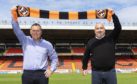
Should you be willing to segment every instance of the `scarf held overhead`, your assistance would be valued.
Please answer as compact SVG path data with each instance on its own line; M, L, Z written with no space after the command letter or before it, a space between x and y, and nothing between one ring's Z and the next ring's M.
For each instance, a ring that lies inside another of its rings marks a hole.
M12 9L12 14L14 17L14 19L17 19L19 17L31 17L40 18L55 19L61 19L72 20L87 19L108 19L106 20L111 21L112 15L112 11L108 10L109 9L97 10L91 10L79 12L72 11L66 12L58 11L42 10L34 8L27 7L23 6L17 6L13 8Z

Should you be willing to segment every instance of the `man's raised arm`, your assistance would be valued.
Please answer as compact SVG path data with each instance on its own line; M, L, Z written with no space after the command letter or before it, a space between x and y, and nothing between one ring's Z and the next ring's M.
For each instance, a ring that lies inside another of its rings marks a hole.
M13 9L15 8L13 8L11 9L12 17L12 27L14 31L14 32L21 44L25 42L26 38L26 36L22 30L20 29L19 25L16 14Z

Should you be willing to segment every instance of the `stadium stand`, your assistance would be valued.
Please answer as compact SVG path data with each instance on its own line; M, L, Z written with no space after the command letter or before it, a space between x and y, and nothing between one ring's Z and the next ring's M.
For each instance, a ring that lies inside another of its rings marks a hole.
M20 48L9 48L4 52L4 56L19 56L24 55L22 53L22 49Z
M76 48L72 48L72 52L77 54L78 53L82 54L81 53L83 54L85 50L85 48L81 47L74 47Z
M134 55L137 55L137 44L135 43L132 44L132 49L131 49Z
M69 43L56 43L55 46L56 52L57 52L59 56L71 56L71 51Z
M42 37L52 42L59 56L59 64L58 69L79 70L81 70L82 65L81 62L85 49L86 43L87 43L89 39L93 37L94 31L92 30L50 30L46 29L48 30L43 30L44 37ZM22 70L22 58L23 60L21 46L22 45L18 44L18 41L16 37L11 29L8 29L4 30L0 31L1 35L0 37L1 41L0 42L5 44L0 44L0 53L2 52L1 56L0 57L0 73L1 71L2 70ZM121 69L125 70L132 69L130 70L137 69L137 58L131 58L137 56L137 40L135 39L137 31L122 31L122 32L119 38L119 42L117 43L115 48L116 50L116 56L117 60L116 65L116 69ZM29 35L29 33L27 29L23 29L26 35ZM90 63L89 61L88 68L90 71Z
M71 53L71 52L70 48L66 47L56 47L56 51L59 53Z
M116 55L133 55L132 51L130 50L132 49L126 48L117 48L116 51Z
M14 56L16 57L0 57L0 70L22 70L22 57L18 57Z
M5 50L5 45L4 44L0 44L0 56L2 56Z
M121 56L125 56L130 55L128 56L133 55L133 53L131 49L131 44L125 43L127 44L123 43L119 43L121 44L116 44L115 51L117 52L114 54Z
M137 48L132 48L132 51L134 55L137 55Z
M11 57L4 57L6 58L1 58L0 61L0 70L22 70L22 57L13 57L15 58ZM75 69L77 69L81 70L82 65L81 61L83 60L79 57L78 58L76 57L72 57L74 58L70 57L66 56L68 57L63 56L65 57L61 57L59 60L58 70L59 69L73 69L73 65L71 64L74 64ZM115 67L117 68L124 69L132 69L137 68L137 58L130 58L124 57L121 57L117 58L117 59ZM88 68L89 70L91 69L90 62L89 60Z
M120 57L122 58L117 58L116 67L116 68L125 69L136 69L137 67L137 58L132 58L124 57Z
M72 55L79 56L83 56L83 54L85 50L85 44L83 43L71 43L71 49Z

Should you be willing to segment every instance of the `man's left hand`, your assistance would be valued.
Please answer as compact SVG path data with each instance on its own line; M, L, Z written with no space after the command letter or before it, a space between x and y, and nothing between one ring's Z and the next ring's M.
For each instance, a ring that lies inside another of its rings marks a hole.
M46 78L49 78L52 74L53 72L52 71L48 69L48 71L47 69L44 73Z

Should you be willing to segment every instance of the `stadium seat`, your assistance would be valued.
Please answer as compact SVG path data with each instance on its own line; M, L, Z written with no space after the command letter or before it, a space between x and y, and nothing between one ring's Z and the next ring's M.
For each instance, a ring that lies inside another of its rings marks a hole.
M9 48L4 52L4 56L21 56L22 54L23 53L21 48Z

